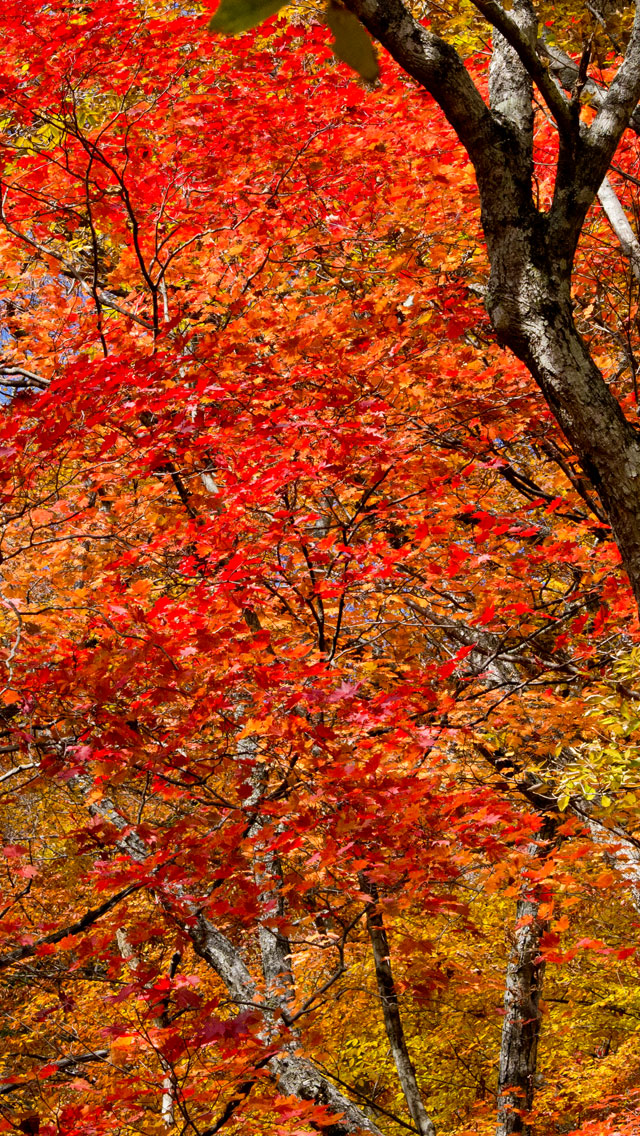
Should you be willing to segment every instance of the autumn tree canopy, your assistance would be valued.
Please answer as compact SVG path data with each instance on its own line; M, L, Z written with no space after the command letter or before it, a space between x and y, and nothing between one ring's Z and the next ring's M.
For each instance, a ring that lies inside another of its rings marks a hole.
M633 122L640 91L640 22L630 6L472 2L409 10L397 0L352 0L322 8L269 4L127 0L5 0L0 13L0 874L0 1131L60 1136L289 1136L378 1134L636 1136L640 1129L640 780L640 508L637 447L640 154Z

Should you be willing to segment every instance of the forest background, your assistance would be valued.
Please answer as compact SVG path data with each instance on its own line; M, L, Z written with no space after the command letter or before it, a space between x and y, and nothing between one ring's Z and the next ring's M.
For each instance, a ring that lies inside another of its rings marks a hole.
M631 1136L640 1132L638 936L640 917L640 686L635 545L620 502L633 513L626 451L572 425L528 347L496 317L485 237L495 271L496 235L471 128L396 58L375 50L347 9L298 6L238 38L223 34L276 8L138 0L4 0L0 17L0 362L1 548L0 823L2 827L0 1130L55 1136L369 1133ZM513 115L500 83L514 74L532 109L530 190L537 217L553 217L566 171L567 105L578 151L637 36L631 5L538 4L536 40L517 41L533 7L460 2L407 13L414 46L447 42L464 64L437 82L472 82L502 126ZM629 94L605 187L585 200L569 298L572 326L620 410L621 437L637 444L639 158ZM379 5L352 7L384 44ZM493 174L519 152L515 143L489 155Z

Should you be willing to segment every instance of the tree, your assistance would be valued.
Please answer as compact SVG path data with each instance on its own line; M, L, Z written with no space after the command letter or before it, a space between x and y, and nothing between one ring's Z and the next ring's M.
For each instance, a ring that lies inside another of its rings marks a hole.
M492 272L486 297L487 309L501 342L526 364L605 505L636 597L640 601L639 535L635 504L638 461L636 432L613 397L576 328L572 313L571 280L577 245L588 212L604 180L639 101L640 16L637 9L623 59L607 91L598 90L598 109L591 123L584 121L582 106L585 94L593 101L588 72L594 36L585 42L579 68L567 56L571 97L566 97L548 62L555 60L543 41L539 44L539 15L530 0L521 0L506 9L493 0L473 2L494 33L488 106L452 44L422 25L401 1L385 3L350 3L346 5L404 70L436 99L473 163L482 205L482 224ZM534 89L552 117L557 130L558 149L552 202L540 208L534 200Z
M444 39L424 29L401 2L348 5L392 57L437 100L473 162L482 204L482 223L492 272L485 302L500 341L525 363L604 504L635 594L640 602L640 553L636 483L638 475L637 435L591 357L574 324L571 295L572 271L580 232L640 98L640 10L636 14L622 61L591 123L584 122L581 110L592 44L585 42L580 67L573 70L571 98L566 98L548 65L548 52L538 46L538 16L531 2L523 0L507 11L499 4L484 0L474 5L495 31L488 107L456 52ZM549 207L537 208L533 194L534 88L552 117L557 130L558 148L553 199Z
M323 27L279 24L275 45L253 34L235 55L210 41L206 14L167 5L22 3L3 12L3 276L2 547L4 908L2 1101L5 1130L76 1133L368 1131L492 1131L498 1089L503 1129L522 1130L535 1102L541 1127L603 1132L632 1125L637 1051L634 920L637 738L633 606L601 508L522 366L504 362L477 299L484 285L474 184L453 134L423 101L397 72L375 99L334 67ZM593 218L580 257L584 309L597 293L600 355L611 366L625 359L624 266L613 264L602 218ZM524 1053L523 1067L497 1073L506 971L505 1031ZM533 1102L543 963L548 1011L543 1080ZM526 952L533 1013L523 1020L517 986ZM289 97L274 97L273 71ZM631 146L620 167L634 170Z
M525 363L599 497L610 522L636 598L640 602L640 535L637 485L639 462L637 426L614 395L576 326L573 313L572 276L578 242L589 210L599 192L633 265L639 247L605 178L625 131L630 125L640 97L640 9L636 4L633 24L623 30L625 50L616 41L613 26L620 14L609 5L592 13L596 23L583 38L580 64L540 39L540 15L531 0L517 0L505 7L491 0L473 0L473 5L494 33L487 102L451 43L427 27L400 1L347 0L345 5L403 69L434 97L461 141L474 166L482 209L482 224L491 268L485 303L499 341ZM541 99L558 132L553 191L551 201L534 200L534 121L536 99ZM530 1104L537 1039L519 1035L520 1013L510 1033L508 1005L501 1076L508 1085L514 1078ZM589 73L598 23L622 61L604 90ZM535 1004L538 975L528 960L538 952L538 936L523 946L516 966L527 974L516 1001ZM237 9L229 3L212 20L212 28L231 29L227 15ZM259 6L244 5L249 14L244 27L264 17ZM368 77L365 69L338 44L337 53ZM520 1122L506 1117L500 1131L519 1130ZM584 98L597 107L593 117L583 112Z

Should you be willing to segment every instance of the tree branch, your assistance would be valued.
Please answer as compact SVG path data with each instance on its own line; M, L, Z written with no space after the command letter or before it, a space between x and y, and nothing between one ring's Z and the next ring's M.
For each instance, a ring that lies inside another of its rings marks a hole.
M102 1062L107 1061L109 1056L109 1052L107 1049L78 1055L72 1055L47 1063L56 1066L58 1072L62 1072L71 1069L80 1064L99 1061ZM32 1077L26 1077L19 1081L8 1083L0 1084L0 1095L4 1095L21 1090L37 1076L37 1070Z
M0 364L0 385L17 386L36 386L38 389L47 390L50 382L37 374L23 367L16 365ZM5 380L3 376L17 376L18 380Z
M509 959L505 981L504 1012L498 1078L498 1122L496 1136L509 1136L516 1133L532 1136L531 1129L523 1121L521 1113L530 1111L533 1102L538 1042L541 1024L540 1004L545 965L543 961L539 961L541 936L546 928L546 922L540 918L541 888L525 885L517 905L513 947ZM553 839L556 821L546 817L541 834L542 844L535 843L530 850L534 857L544 860L549 852L549 841Z
M552 79L537 53L536 46L534 15L529 4L521 1L515 8L516 19L509 15L496 0L473 0L474 5L515 51L529 77L534 81L553 117L560 132L568 135L572 133L573 123L569 105Z
M294 1037L291 1042L288 1030L281 1051L266 1062L280 1092L324 1106L338 1117L326 1129L326 1136L348 1136L363 1130L373 1136L382 1136L379 1130L360 1108L348 1099L306 1058L299 1056L299 1040ZM260 1004L258 987L240 954L231 942L212 924L195 904L190 903L191 913L188 921L182 925L197 955L219 975L236 1005L245 1008L248 1004L265 1014L265 1008ZM89 807L92 814L104 816L121 831L129 828L126 819L119 814L111 801L106 799ZM147 847L137 834L129 831L119 843L121 849L138 862L143 861L149 853ZM175 898L180 899L180 888L174 888ZM168 896L164 902L165 909L171 910ZM171 912L174 918L181 918Z
M433 96L460 139L480 176L487 182L495 180L496 168L504 172L506 163L501 148L506 140L503 130L488 108L455 49L439 36L425 29L400 0L346 0L346 5L390 54L403 70Z
M640 243L608 178L605 178L601 184L597 195L601 206L620 244L623 254L629 262L631 270L636 279L640 282Z
M44 937L32 944L25 944L0 957L0 971L12 966L26 958L33 957L42 946L57 943L65 937L81 933L89 927L129 895L141 889L144 885L140 883L130 885L114 895L97 907L89 910L79 919L63 928Z
M583 147L583 159L580 165L579 173L581 192L595 194L603 180L624 131L628 125L640 99L640 0L636 0L634 23L624 59L607 92L603 95L600 108L592 125L586 129Z

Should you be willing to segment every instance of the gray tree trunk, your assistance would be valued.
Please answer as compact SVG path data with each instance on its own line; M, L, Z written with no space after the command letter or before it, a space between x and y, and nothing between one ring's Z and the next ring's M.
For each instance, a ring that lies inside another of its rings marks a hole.
M541 1023L540 1005L544 974L544 962L539 961L541 936L547 928L546 920L540 918L541 890L534 884L525 887L517 905L514 938L505 978L504 1014L499 1063L497 1108L498 1116L496 1136L511 1136L516 1133L531 1136L532 1130L525 1119L533 1105L538 1045ZM536 859L540 860L546 857L558 823L558 818L546 817L538 841L531 849Z
M425 1108L406 1040L391 964L389 945L380 908L377 887L362 873L360 879L361 889L371 897L371 905L366 912L367 928L372 947L378 990L386 1033L399 1080L409 1113L420 1136L435 1136L435 1127Z
M513 950L507 967L504 998L504 1014L499 1065L497 1136L509 1136L516 1132L528 1136L531 1131L522 1114L530 1110L533 1104L540 1023L539 1007L544 973L544 963L536 963L542 929L538 919L539 904L533 899L522 898L517 905Z
M491 273L487 306L500 340L526 364L598 494L608 516L636 598L640 605L640 435L627 419L593 361L585 343L575 327L572 310L569 273L556 263L551 249L552 237L546 224L531 224L528 228L508 229L493 238Z

